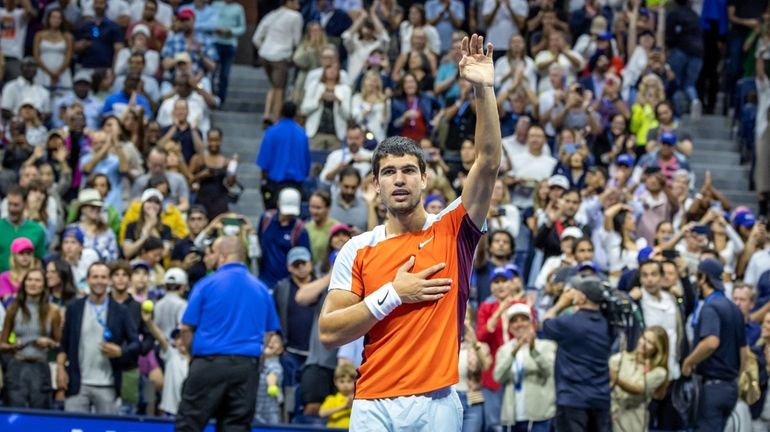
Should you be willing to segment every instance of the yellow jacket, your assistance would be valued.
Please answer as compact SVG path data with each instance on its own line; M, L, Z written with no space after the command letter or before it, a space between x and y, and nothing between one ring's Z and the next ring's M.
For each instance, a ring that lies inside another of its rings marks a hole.
M174 237L178 239L185 238L189 233L184 216L173 204L164 204L161 218L161 222L170 228ZM141 208L141 202L138 200L134 200L125 212L121 222L118 241L122 245L124 241L126 229L129 223L137 221L139 219Z

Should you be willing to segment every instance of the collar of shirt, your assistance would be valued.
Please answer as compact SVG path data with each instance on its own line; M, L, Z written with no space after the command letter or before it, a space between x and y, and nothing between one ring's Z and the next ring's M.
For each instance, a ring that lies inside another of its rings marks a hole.
M247 266L243 263L237 262L233 262L231 263L227 263L220 266L217 270L218 272L224 270L234 269L238 269L247 270Z

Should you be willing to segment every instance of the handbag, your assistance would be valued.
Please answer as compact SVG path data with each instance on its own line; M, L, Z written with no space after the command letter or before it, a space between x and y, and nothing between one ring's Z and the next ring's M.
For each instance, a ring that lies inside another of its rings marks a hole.
M228 185L226 177L223 181L223 185L227 190L227 198L230 203L234 204L238 202L244 190L244 188L240 182L236 179L234 183L231 185Z

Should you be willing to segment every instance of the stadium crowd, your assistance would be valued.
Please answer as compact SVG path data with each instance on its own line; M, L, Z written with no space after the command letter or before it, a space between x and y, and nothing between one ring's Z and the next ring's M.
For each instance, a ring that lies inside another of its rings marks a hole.
M388 216L372 183L372 151L383 138L400 134L421 144L425 166L424 208L438 215L459 197L474 158L475 100L471 85L458 77L459 41L475 32L494 44L495 85L504 153L483 236L475 255L457 386L464 408L464 431L606 430L599 419L606 418L616 431L685 430L695 427L697 409L688 402L696 376L700 377L700 405L712 408L698 430L766 431L770 426L770 237L766 228L770 193L770 80L770 2L766 0L426 0L289 0L260 2L260 20L252 38L258 65L269 78L258 159L262 183L244 186L237 180L238 156L222 153L225 133L213 124L211 113L225 103L235 51L247 28L243 6L232 0L3 0L0 12L2 163L0 170L0 352L2 406L116 414L176 415L192 353L179 328L197 282L216 269L214 239L237 235L248 252L245 259L271 294L282 331L264 342L254 421L347 426L364 339L330 351L319 341L318 320L338 251L354 236L380 225ZM689 161L699 150L697 135L680 121L729 108L742 123L741 136L753 161L758 208L734 207L707 174L696 180ZM231 212L245 187L260 188L265 210L260 216ZM578 319L599 308L605 333ZM564 410L587 423L567 425L551 421ZM611 308L628 307L619 323Z

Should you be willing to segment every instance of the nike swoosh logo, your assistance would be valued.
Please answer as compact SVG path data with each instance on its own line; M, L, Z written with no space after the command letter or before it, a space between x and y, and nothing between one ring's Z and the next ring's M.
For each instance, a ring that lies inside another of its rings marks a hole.
M421 249L431 241L432 241L434 237L432 237L418 244L418 250L420 250Z
M380 299L377 300L378 305L382 305L388 296L390 291L386 291L384 296Z

